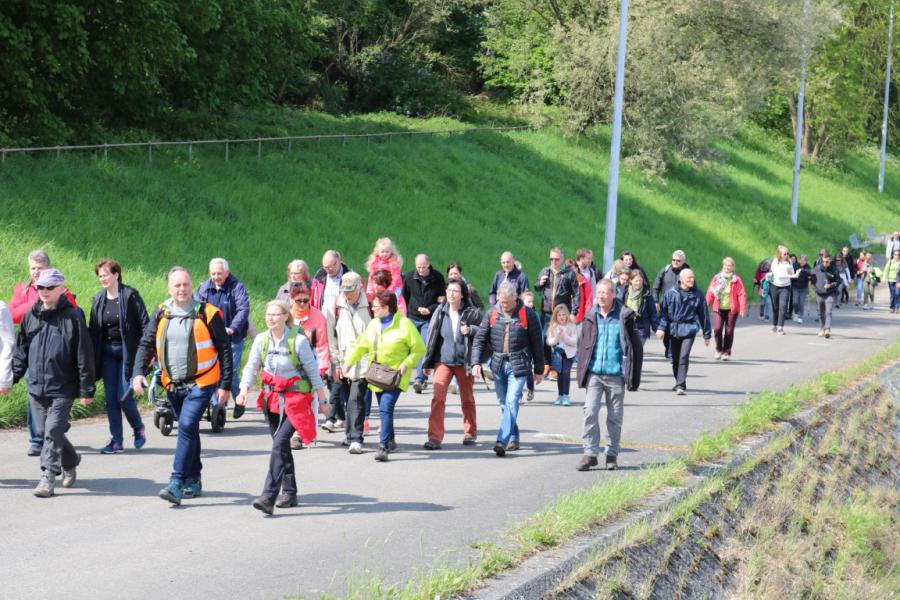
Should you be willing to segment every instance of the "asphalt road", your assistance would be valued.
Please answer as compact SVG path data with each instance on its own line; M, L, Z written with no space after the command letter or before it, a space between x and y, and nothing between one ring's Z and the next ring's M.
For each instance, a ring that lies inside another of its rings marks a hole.
M890 315L884 307L865 313L850 306L836 311L832 340L818 339L816 324L788 324L786 337L776 336L753 315L739 323L732 362L712 361L713 349L696 343L686 397L673 395L671 369L662 359L660 342L650 340L642 390L627 396L620 472L577 472L583 393L573 391L574 407L554 407L555 383L544 383L520 413L523 449L500 460L490 451L500 416L493 393L478 385L479 444L474 447L462 447L461 415L455 395L449 398L444 450L433 452L422 450L431 396L405 393L396 410L399 449L385 465L373 461L376 437L367 438L366 454L351 456L340 445L342 434L321 433L317 447L295 452L301 505L266 517L249 506L264 482L270 444L268 431L258 413L250 412L215 435L203 423L203 496L173 507L156 496L168 479L176 436L164 437L149 423L147 446L118 455L98 455L107 438L105 421L73 424L69 437L83 455L76 486L45 500L31 496L39 475L38 459L25 457L26 435L23 431L0 431L0 595L4 598L57 597L83 598L280 598L287 595L313 597L324 591L340 595L350 578L364 579L374 572L395 583L429 568L436 556L453 563L476 555L471 543L498 538L508 526L533 513L559 494L608 478L633 475L646 465L676 456L702 431L718 429L732 421L732 407L744 401L748 392L779 390L862 359L900 338L900 315Z

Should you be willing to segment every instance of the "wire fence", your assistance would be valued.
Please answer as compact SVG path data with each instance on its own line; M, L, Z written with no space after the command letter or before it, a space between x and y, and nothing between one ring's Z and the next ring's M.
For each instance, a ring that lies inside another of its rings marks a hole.
M58 158L64 153L81 151L88 152L102 152L104 161L109 160L109 150L129 148L146 148L148 163L153 164L153 150L169 147L186 146L189 160L193 159L194 147L221 145L224 147L224 158L228 162L233 148L239 145L256 144L257 159L261 160L264 143L278 142L287 143L289 153L293 148L294 142L315 142L318 146L322 141L341 140L343 146L349 140L360 140L365 138L368 146L374 140L424 136L431 137L442 135L451 136L482 132L493 132L534 130L538 127L531 125L484 127L430 131L402 131L344 134L329 134L208 140L166 141L159 141L112 143L81 145L22 147L0 148L0 164L6 163L7 155L25 154L55 153Z

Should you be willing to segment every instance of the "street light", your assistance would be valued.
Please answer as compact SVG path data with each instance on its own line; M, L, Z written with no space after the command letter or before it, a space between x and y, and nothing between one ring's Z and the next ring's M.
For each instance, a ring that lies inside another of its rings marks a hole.
M801 41L801 71L797 104L797 115L795 137L795 144L793 178L792 201L790 217L792 224L797 225L798 216L799 190L801 163L801 151L803 135L804 105L805 84L808 55L808 43L806 27L809 8L809 0L804 0L802 18L801 34L803 37Z
M620 7L620 18L616 68L614 107L611 142L609 178L604 245L604 273L610 269L615 258L615 250L617 207L621 145L624 83L627 31L628 7L628 0L621 0Z
M894 19L894 1L892 0L890 7L886 70L884 97L884 102L883 117L881 135L881 149L880 166L878 184L878 189L879 193L883 193L884 187L886 156L886 145L888 129L889 96L890 90L890 82L892 62L892 43Z

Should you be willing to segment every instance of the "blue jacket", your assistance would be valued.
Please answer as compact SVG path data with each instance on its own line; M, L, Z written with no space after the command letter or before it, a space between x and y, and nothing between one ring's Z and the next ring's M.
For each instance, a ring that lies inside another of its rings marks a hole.
M704 339L711 339L712 331L707 304L704 295L695 287L689 290L683 290L679 285L665 292L660 306L659 323L658 329L665 331L669 336L683 338L693 337L702 330Z
M229 273L222 287L218 291L210 279L203 282L195 295L198 301L206 302L218 308L222 311L225 327L233 330L230 342L235 343L244 340L247 334L249 325L250 303L248 294L245 287L234 275Z
M587 387L595 357L597 352L604 352L605 356L613 357L621 362L616 365L607 365L611 374L619 374L624 378L627 391L635 391L640 387L643 357L643 348L635 324L635 313L615 299L613 307L604 319L596 305L588 311L582 324L579 335L577 353L577 384L583 388Z
M495 273L489 292L488 304L492 307L496 304L497 298L497 292L500 284L507 280L516 285L517 296L521 296L521 294L529 289L529 282L526 274L515 267L508 274L501 269Z

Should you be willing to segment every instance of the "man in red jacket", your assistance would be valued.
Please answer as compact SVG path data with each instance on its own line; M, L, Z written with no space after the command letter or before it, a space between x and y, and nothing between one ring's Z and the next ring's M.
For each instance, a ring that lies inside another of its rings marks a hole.
M35 284L42 270L51 268L51 262L47 253L39 249L31 252L28 257L30 280L21 282L15 286L13 294L9 304L10 313L14 324L19 325L25 315L39 298ZM29 402L27 414L27 421L30 443L27 456L40 456L42 451L43 439L36 430L33 424L33 416ZM74 297L67 288L65 294L70 304L77 309L77 305Z

